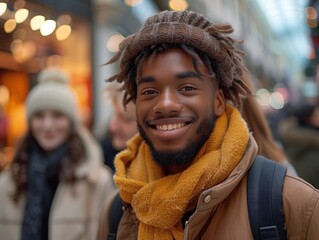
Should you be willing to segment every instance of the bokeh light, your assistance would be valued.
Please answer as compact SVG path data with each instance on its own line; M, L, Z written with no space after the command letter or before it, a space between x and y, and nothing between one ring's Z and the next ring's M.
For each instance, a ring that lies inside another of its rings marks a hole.
M70 36L72 29L71 31L71 26L67 25L62 25L58 27L56 31L56 36L57 40L61 41L66 39Z
M0 2L0 16L5 13L5 12L7 8L7 4L3 2Z
M173 10L184 10L188 9L189 5L187 1L185 0L170 0L169 3L169 7Z
M15 18L17 23L21 23L25 21L27 18L29 14L29 10L28 10L24 8L17 10L15 14Z
M256 99L258 103L262 106L266 107L269 106L270 102L270 94L268 90L263 88L261 89L259 89L256 93L257 98Z
M38 16L34 16L31 20L30 23L31 29L35 31L40 29L42 24L44 23L45 19L45 17L41 15L36 15Z
M14 19L10 19L6 21L4 25L4 29L6 33L10 33L14 31L17 25L16 20Z
M275 109L282 109L284 106L285 102L284 98L282 94L278 92L273 92L270 97L270 103L271 107L273 107Z
M119 51L119 46L122 41L123 41L124 37L120 33L116 33L114 34L108 39L107 44L107 46L106 44L108 50L112 52L116 52Z
M40 31L42 35L43 36L47 36L54 32L54 31L56 27L56 22L53 20L46 20L41 26Z

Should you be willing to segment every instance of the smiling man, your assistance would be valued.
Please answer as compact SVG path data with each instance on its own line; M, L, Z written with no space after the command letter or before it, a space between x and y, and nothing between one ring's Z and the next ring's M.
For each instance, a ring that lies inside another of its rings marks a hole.
M175 47L159 53L155 59L146 58L142 68L141 78L137 82L137 91L136 104L139 106L137 110L137 119L139 132L149 146L155 161L161 165L169 173L177 172L189 166L199 150L209 137L214 127L216 115L219 116L224 110L224 98L222 93L218 88L218 82L212 81L209 73L203 64L199 63L199 72L196 72L193 64L192 57L180 49Z
M241 60L242 52L237 49L235 40L228 35L232 32L231 26L213 23L200 14L190 11L165 11L148 18L137 33L127 37L120 45L120 52L108 63L113 63L120 59L120 72L111 78L123 84L124 96L124 105L132 101L136 104L136 114L139 133L128 142L127 149L118 154L115 160L116 172L114 178L125 208L116 233L116 239L224 239L253 239L247 207L247 173L256 158L258 147L239 111L242 104L242 99L251 94L241 78L245 70ZM319 194L316 189L299 179L286 175L283 190L283 208L285 215L286 238L315 239L319 238L319 209L318 204ZM107 200L102 212L100 224L99 239L105 239L110 230L108 221L114 196Z

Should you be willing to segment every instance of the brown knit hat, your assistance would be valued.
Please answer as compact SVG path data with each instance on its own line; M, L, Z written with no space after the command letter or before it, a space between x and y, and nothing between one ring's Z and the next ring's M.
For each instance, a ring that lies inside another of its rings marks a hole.
M163 11L148 18L138 32L125 38L120 45L119 51L107 64L113 63L120 59L120 73L110 78L109 81L125 82L123 88L126 92L126 103L133 98L129 91L132 91L132 87L129 87L130 75L130 68L132 68L132 63L143 50L157 44L163 43L174 44L183 44L191 46L207 54L209 58L219 66L220 72L220 80L223 90L227 89L225 96L229 100L240 106L240 96L250 94L249 90L241 79L244 70L246 70L242 63L241 56L245 54L236 47L237 41L228 35L234 31L229 24L215 24L201 14L191 11Z

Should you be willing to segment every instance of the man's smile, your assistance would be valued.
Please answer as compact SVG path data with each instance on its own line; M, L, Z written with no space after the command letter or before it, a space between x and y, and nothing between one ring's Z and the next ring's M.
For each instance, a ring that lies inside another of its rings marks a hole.
M170 124L166 125L168 124L162 125L156 125L156 129L162 131L169 131L173 130L178 129L186 125L186 123L178 123L176 124Z
M175 130L180 129L191 123L195 121L194 117L176 117L172 118L164 118L148 121L146 121L146 126L147 126L153 129L161 131L171 131Z

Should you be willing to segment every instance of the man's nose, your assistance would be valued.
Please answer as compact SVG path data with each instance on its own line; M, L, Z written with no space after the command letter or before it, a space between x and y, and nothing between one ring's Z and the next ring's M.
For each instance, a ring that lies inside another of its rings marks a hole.
M174 91L176 90L168 89L164 90L166 91L161 92L157 102L155 106L153 107L153 111L156 113L161 113L166 114L174 112L177 112L181 111L182 107L182 105L180 101L180 97L178 96L178 92Z

